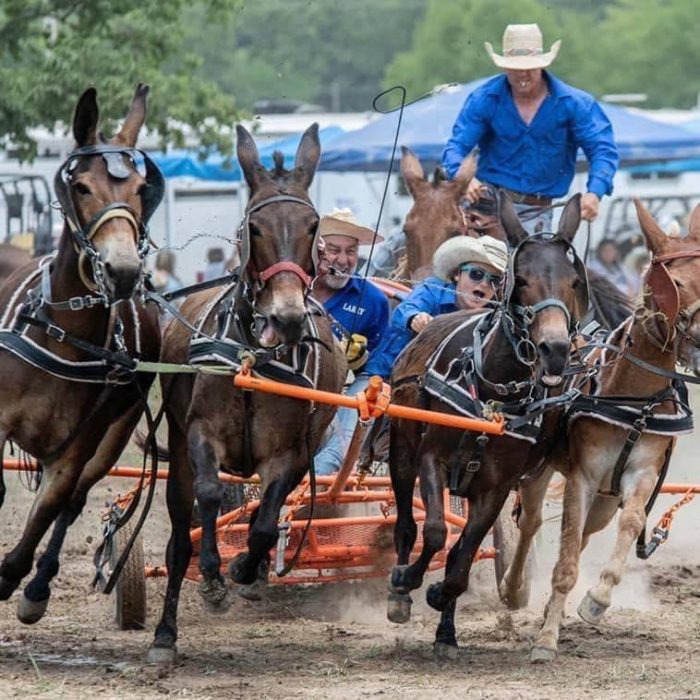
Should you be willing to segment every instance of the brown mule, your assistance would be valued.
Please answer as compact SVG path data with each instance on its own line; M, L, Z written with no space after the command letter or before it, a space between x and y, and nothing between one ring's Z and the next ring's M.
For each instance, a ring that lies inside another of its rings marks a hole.
M20 600L18 615L23 622L34 623L44 615L50 595L49 583L58 571L60 551L67 528L82 510L89 488L113 466L128 440L143 411L142 396L147 393L153 377L124 371L97 357L89 347L111 351L122 357L137 355L151 360L158 358L160 341L156 307L140 303L143 280L143 258L147 249L146 221L159 201L160 173L144 176L138 170L133 149L146 115L147 86L139 86L121 130L109 141L97 133L98 113L95 89L86 90L78 102L73 123L76 148L59 171L56 185L66 221L57 253L16 272L0 289L0 446L10 439L44 465L41 484L21 539L0 563L0 599L7 600L31 569L35 550L48 528L56 521L47 549L37 562L37 571ZM0 504L6 490L0 480Z
M442 411L456 411L457 395L512 404L545 394L541 384L551 387L560 383L569 358L570 339L589 302L583 263L574 255L571 243L580 222L580 195L568 202L556 236L542 235L529 237L519 222L508 199L502 207L503 225L514 252L508 273L503 308L490 314L458 312L437 318L400 354L392 377L396 402ZM447 533L443 512L444 490L449 483L458 496L469 499L469 520L459 540L448 555L445 579L427 588L427 603L442 613L435 640L436 651L453 655L457 649L454 618L457 597L467 589L472 559L519 478L541 461L556 435L558 410L545 414L541 430L491 437L485 445L478 435L430 425L422 433L419 425L396 419L391 422L390 468L397 509L394 537L398 560L391 577L388 617L393 621L405 623L410 613L410 591L419 588L433 556L444 547ZM421 555L409 565L409 557L417 536L412 503L417 474L426 511ZM430 385L431 378L454 373L453 381ZM482 416L481 403L469 412ZM442 343L432 368L429 360Z
M551 465L566 475L560 551L552 576L552 593L546 608L544 623L531 652L532 662L548 661L556 658L560 625L568 595L576 583L581 551L591 535L607 526L619 508L618 532L612 555L601 573L599 583L589 590L578 608L579 615L587 622L597 624L611 603L612 588L620 583L628 551L645 527L647 504L675 444L675 437L653 431L650 423L630 450L619 479L614 476L621 451L630 434L629 429L577 411L575 403L573 417L569 427L568 459ZM633 357L663 371L673 371L677 361L682 360L698 374L697 349L700 345L700 232L700 207L696 207L691 218L689 235L685 238L669 237L637 199L636 205L641 227L653 259L645 281L644 306L613 332L608 342L625 350L623 354L599 349L589 359L590 365L599 359L601 365L595 377L596 394L614 404L616 396L626 406L625 397L639 397L638 407L649 406L652 417L676 413L669 378L634 364ZM505 588L517 587L518 568L541 522L541 508L551 470L525 491L519 551L503 581Z
M260 474L263 492L260 506L252 516L248 539L248 551L231 563L230 573L237 584L252 585L278 538L278 517L288 494L301 482L335 409L331 407L253 392L247 393L234 387L231 377L181 375L163 379L163 391L169 428L170 467L166 497L173 530L167 552L168 583L163 610L148 657L150 662L171 663L176 658L177 608L181 584L192 553L189 531L194 495L202 518L203 535L199 563L203 579L199 590L209 610L226 610L230 594L221 573L221 561L216 542L216 519L224 490L217 476L219 469L246 476ZM219 342L203 341L221 350L234 344L260 356L269 351L275 360L291 365L297 352L307 352L308 373L317 389L340 392L346 372L343 356L333 338L328 318L308 301L309 281L314 274L319 218L307 195L320 155L317 124L310 127L300 141L294 170L286 171L279 156L271 172L262 168L254 141L244 127L238 127L238 158L251 192L243 228L241 282L226 292L208 291L190 296L180 310L190 323L201 323L205 334L218 334ZM201 341L175 319L164 334L163 361L184 363ZM316 343L308 339L310 323L316 326ZM266 373L261 360L253 369Z

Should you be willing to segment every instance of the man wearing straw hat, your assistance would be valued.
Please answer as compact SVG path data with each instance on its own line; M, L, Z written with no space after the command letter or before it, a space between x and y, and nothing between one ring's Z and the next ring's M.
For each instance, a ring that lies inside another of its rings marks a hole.
M321 303L332 318L334 332L345 348L349 366L356 375L353 382L346 391L353 395L365 389L369 378L363 370L368 358L379 344L388 325L389 313L388 301L382 292L370 282L355 276L358 262L359 245L367 245L384 239L372 230L359 224L349 209L334 209L331 213L322 217L319 224L319 233L322 243L320 258L320 274L315 280L312 293L315 299ZM337 414L332 435L315 457L316 474L330 475L340 468L357 423L357 412L353 409L340 409Z
M566 196L574 176L577 151L581 147L589 162L588 188L581 201L582 217L592 222L597 216L600 199L612 191L612 182L619 160L610 121L592 96L565 83L545 70L556 58L561 42L555 42L548 52L544 52L541 32L537 24L507 25L503 38L503 55L496 54L489 42L484 45L496 66L506 73L488 80L469 95L454 125L452 135L443 154L443 165L451 178L455 175L464 157L477 146L480 150L477 176L471 180L466 197L472 203L478 199L482 185L488 184L504 189L513 201L522 223L531 233L552 228L552 199Z

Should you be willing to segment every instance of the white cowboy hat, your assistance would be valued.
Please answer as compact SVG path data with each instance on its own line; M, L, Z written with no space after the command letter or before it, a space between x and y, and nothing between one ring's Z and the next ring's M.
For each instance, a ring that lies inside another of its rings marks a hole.
M334 235L340 235L350 237L355 239L361 244L370 244L374 241L379 242L384 240L382 236L377 234L375 239L375 234L373 230L358 224L351 210L347 208L343 209L334 208L330 213L323 216L320 221L319 228L319 235L322 237Z
M508 263L508 249L504 243L490 236L483 236L478 239L463 235L459 235L449 239L440 245L433 256L433 263L435 275L447 281L451 281L456 270L462 265L466 263L485 264L493 267L501 273L505 273Z
M546 68L555 60L561 45L561 41L556 41L551 47L549 52L543 53L543 40L541 30L537 24L515 24L506 26L503 37L503 56L495 53L491 44L486 42L485 47L489 55L497 67L507 69L522 70Z

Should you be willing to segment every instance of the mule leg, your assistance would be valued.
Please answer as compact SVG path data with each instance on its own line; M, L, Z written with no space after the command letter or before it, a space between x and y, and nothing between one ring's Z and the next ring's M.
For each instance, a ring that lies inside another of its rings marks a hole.
M476 553L483 540L490 529L503 506L510 490L510 484L482 492L469 499L469 519L458 541L454 546L448 559L444 581L430 585L426 593L426 600L431 607L442 612L454 600L468 588L470 570Z
M201 431L195 422L190 429L188 442L191 462L195 474L194 485L194 494L197 500L202 524L202 538L199 559L199 566L203 579L198 589L208 609L213 612L224 612L229 608L231 601L227 585L221 573L221 561L216 538L216 522L225 489L218 477L218 461L213 446L202 435Z
M623 488L624 504L618 522L618 533L612 555L602 571L598 584L589 590L579 606L578 613L586 622L597 624L611 603L612 588L620 583L625 561L631 547L641 532L646 521L645 505L653 490L655 483L656 473L644 475L626 495Z
M397 517L394 528L394 545L397 556L397 565L394 571L403 571L408 564L410 555L417 537L417 528L413 513L413 497L417 472L415 461L415 454L405 433L415 427L407 424L408 420L401 423L394 423L391 428L390 451L390 472L397 513ZM390 621L397 623L409 622L412 602L410 595L405 590L398 590L390 583L389 587L387 616Z
M240 554L230 563L229 570L232 579L239 584L250 585L257 579L260 563L266 559L270 551L276 544L279 534L278 522L281 509L292 490L300 483L305 471L299 464L299 457L291 450L268 460L270 478L262 496L255 520L249 527L248 542L248 551ZM301 464L306 464L306 450L302 450ZM261 468L261 472L267 471Z
M58 574L60 553L68 528L81 513L86 501L89 491L95 483L105 476L120 456L142 414L142 406L138 404L128 410L126 414L111 426L95 454L86 465L81 474L68 507L59 514L46 550L38 560L36 574L26 586L18 607L18 617L23 623L30 624L37 622L45 613L50 595L50 582Z
M168 511L171 523L171 535L167 546L166 559L168 578L162 615L155 632L154 639L148 652L147 659L149 663L174 663L176 656L177 624L177 610L182 582L190 562L192 553L192 545L190 537L190 526L194 499L193 494L192 476L188 461L186 440L184 434L176 427L175 421L169 421L169 441L170 463L167 482L166 496Z
M423 546L420 554L414 563L404 568L397 567L393 570L391 581L392 585L397 592L407 593L418 588L422 585L424 576L434 555L445 547L447 535L447 529L444 519L444 471L438 463L432 451L426 449L420 456L420 486L422 499L426 510L426 518L423 525Z
M533 481L520 486L521 511L518 523L519 533L516 549L499 586L499 595L502 601L509 607L515 609L527 606L527 600L523 600L523 576L529 552L534 538L542 524L542 508L553 471L552 467L546 467L541 475Z
M0 600L7 600L19 585L21 581L31 570L35 551L44 535L71 496L78 478L79 471L74 465L74 460L69 456L64 456L61 460L45 466L41 482L21 538L17 545L4 557L0 566Z
M596 488L590 485L579 470L572 470L567 479L564 496L559 557L552 574L552 592L545 611L544 623L531 651L531 661L536 663L552 660L556 657L560 626L563 616L568 595L577 582L584 526Z

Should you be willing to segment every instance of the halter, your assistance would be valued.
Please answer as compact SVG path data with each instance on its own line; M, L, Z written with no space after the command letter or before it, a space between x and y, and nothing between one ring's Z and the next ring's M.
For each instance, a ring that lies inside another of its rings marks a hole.
M667 338L667 343L675 338L676 333L688 340L694 345L697 345L688 333L689 326L695 314L700 308L700 300L696 300L686 309L681 309L679 291L665 263L671 260L700 257L700 250L671 253L658 256L652 259L650 267L644 279L643 285L650 288L652 298L659 311L664 317L669 329L669 334L673 330L673 337Z
M104 274L104 264L92 240L101 226L113 219L125 219L133 229L139 257L142 261L148 251L150 244L147 223L162 199L165 186L163 175L155 164L145 152L139 149L119 145L99 144L79 148L71 152L59 169L54 180L54 188L65 219L71 232L75 249L79 256L79 273L82 281L89 290L98 292L108 306ZM140 218L128 203L119 201L110 203L101 209L86 224L81 226L70 189L73 181L73 174L80 158L98 156L103 157L109 176L119 180L126 180L132 173L123 160L126 155L135 170L139 161L143 160L146 176L146 191L142 196L142 214ZM88 276L84 266L89 261L92 267L94 283Z
M537 350L529 336L529 328L533 323L537 314L547 308L557 308L564 314L570 337L578 333L578 321L573 321L569 309L560 299L549 297L534 304L525 306L514 303L512 298L515 290L515 264L518 256L526 245L537 240L549 242L560 241L566 248L567 254L571 256L575 272L585 285L580 292L583 308L587 309L589 301L589 288L586 267L572 244L557 234L550 232L541 232L527 237L519 243L510 257L506 277L506 287L503 300L504 313L501 318L506 335L511 343L518 358L523 364L533 366L537 360Z
M292 261L280 261L260 271L254 268L251 260L250 239L250 215L273 203L290 202L304 205L316 213L316 210L312 203L304 199L290 195L281 194L272 196L257 203L249 208L239 230L239 238L241 245L241 269L244 270L257 287L256 292L261 291L269 280L275 275L281 272L292 272L300 278L307 291L310 287L318 266L318 230L315 235L312 244L312 256L313 274L309 275L302 267Z

